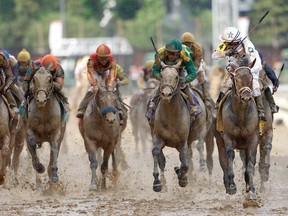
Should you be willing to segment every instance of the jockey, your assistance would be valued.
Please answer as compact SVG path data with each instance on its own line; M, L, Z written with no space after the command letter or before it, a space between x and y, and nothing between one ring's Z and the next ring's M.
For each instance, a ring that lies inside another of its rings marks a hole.
M148 86L147 87L148 82L150 79L154 79L157 83L158 81L153 78L152 69L154 62L154 60L149 60L145 63L145 67L142 70L137 80L138 91L135 95L130 102L130 103L132 107L136 106L139 101L140 101L141 97L145 92L145 90Z
M137 83L138 88L141 90L145 89L147 87L147 83L152 77L153 79L152 73L152 69L154 62L154 60L148 60L145 64L145 66L141 72L138 78Z
M11 86L13 86L18 87L14 85L15 77L13 74L10 61L9 61L8 57L2 49L0 49L0 70L3 71L0 75L0 78L3 82L5 79L5 84L3 88L1 90L5 97L7 99L11 109L11 114L14 118L19 111L15 100L10 90ZM18 88L14 88L17 90L18 90Z
M17 59L18 71L18 79L20 82L24 82L25 72L26 72L28 68L31 63L31 57L29 52L24 48L18 53Z
M207 108L211 108L211 98L209 92L207 80L207 77L205 80L205 69L203 65L201 65L201 60L203 59L203 55L202 48L195 42L195 38L193 34L189 32L186 32L182 34L180 38L181 43L185 45L191 49L191 55L194 62L194 64L197 70L197 76L199 83L202 87L202 89L204 97L204 101Z
M24 96L26 100L23 100L22 104L21 105L21 115L25 110L27 97L30 95L30 83L37 69L37 68L42 67L41 66L46 68L50 71L53 78L53 91L56 95L57 100L59 101L60 105L64 112L65 113L69 112L68 111L67 104L68 104L68 100L67 98L62 91L61 91L64 85L64 71L60 63L55 56L51 55L52 54L47 54L42 58L38 59L33 62L35 64L30 64L25 73L23 88L25 92Z
M260 72L262 69L261 59L258 52L255 48L252 42L246 38L246 39L242 41L242 36L240 32L237 28L233 27L226 27L220 36L220 40L224 43L217 48L212 55L212 59L219 59L232 56L237 58L241 58L245 56L249 58L250 62L252 62L256 59L255 63L251 70L253 77L253 89L252 93L255 99L258 111L259 119L266 121L266 119L263 102L262 100L260 88L259 80L258 80ZM222 99L227 91L231 88L232 82L230 76L227 76L224 80L222 84L221 88L216 104L215 109L218 109L219 104Z
M100 44L96 50L96 52L91 55L87 63L87 75L90 86L85 96L81 102L78 108L76 117L82 119L85 111L90 101L98 90L98 86L106 87L111 88L115 81L119 87L121 85L126 85L129 83L129 79L125 74L121 66L117 64L115 58L112 56L110 48L104 44ZM117 91L118 96L117 103L117 107L119 115L120 121L120 125L124 125L123 116L122 101L119 91Z
M180 77L179 82L186 86L181 90L188 96L188 100L190 104L190 113L193 118L197 116L201 112L199 107L194 102L192 94L193 94L188 85L185 84L193 81L197 76L196 71L193 60L191 57L191 52L190 48L186 46L181 44L180 40L176 39L172 39L170 42L163 47L159 49L155 55L155 62L152 69L152 73L157 80L161 80L161 61L168 65L176 65L179 60L183 60L180 66ZM159 88L160 87L156 88L152 97L149 102L148 108L146 113L146 117L150 120L152 117L156 108L159 95ZM184 68L187 72L187 74L184 78L183 74L182 76Z
M276 76L275 72L271 67L266 61L264 61L262 53L258 51L259 55L260 56L262 65L264 70L268 77L271 81L273 85L273 92L277 92L277 90L279 86L279 81L277 77ZM279 111L279 107L276 104L271 91L269 87L267 86L266 86L264 91L267 99L269 102L271 109L272 113L276 113Z

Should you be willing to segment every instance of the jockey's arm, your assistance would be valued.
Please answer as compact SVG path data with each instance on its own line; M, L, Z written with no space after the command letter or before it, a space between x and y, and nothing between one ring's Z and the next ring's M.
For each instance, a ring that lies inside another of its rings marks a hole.
M121 80L120 81L120 84L123 85L127 85L129 83L129 79L128 78L125 74L125 73L123 69L120 65L117 64L116 66L117 76L116 74L117 79Z
M196 67L195 69L193 58L192 60L191 54L190 56L191 50L187 47L185 47L185 50L182 50L180 56L183 60L182 64L186 70L187 72L187 74L185 78L185 82L192 82L196 77L197 79Z
M159 52L155 54L155 61L152 68L152 74L155 79L160 80L161 78L161 63L160 63L163 58L164 58L164 54L163 51L161 52L161 48L157 51ZM159 54L160 52L163 54Z
M94 61L91 59L89 59L87 65L87 77L89 82L91 86L97 86L97 82L94 76Z
M198 44L194 43L193 46L192 54L193 58L192 56L194 62L194 66L196 67L197 70L199 68L202 57L203 59L203 54L202 49Z
M274 87L278 88L279 86L279 81L276 75L274 70L272 69L270 65L265 62L263 62L263 66L266 73L268 77L271 81Z

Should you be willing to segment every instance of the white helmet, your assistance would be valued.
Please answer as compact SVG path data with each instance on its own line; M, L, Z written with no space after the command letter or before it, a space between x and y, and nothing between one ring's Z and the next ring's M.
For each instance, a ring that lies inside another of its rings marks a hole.
M234 42L240 42L242 38L240 31L237 28L233 27L228 27L226 28L225 28L223 32L220 36L220 40L224 42L228 42L228 43L233 41Z

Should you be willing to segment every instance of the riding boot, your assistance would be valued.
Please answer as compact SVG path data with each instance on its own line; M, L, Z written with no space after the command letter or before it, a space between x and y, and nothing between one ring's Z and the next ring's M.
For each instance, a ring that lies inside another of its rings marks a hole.
M279 109L279 106L277 106L274 99L270 89L268 86L265 90L265 94L271 108L271 112L274 113L278 113Z
M214 109L217 110L218 110L219 106L220 103L225 94L224 93L220 91L219 96L218 94L218 98L215 105Z
M4 95L6 98L8 102L11 109L11 113L12 117L15 117L19 112L16 101L15 100L11 92L10 91L9 89L5 94L4 92Z
M84 114L85 111L90 101L93 97L94 93L89 91L88 90L85 96L80 103L79 107L78 108L76 117L79 118L83 118Z
M260 120L266 121L266 119L264 107L262 99L262 97L260 96L256 97L255 96L255 100L258 112L258 116Z
M189 101L190 107L190 113L191 117L195 118L196 117L201 113L200 107L196 104L193 98L193 93L188 86L186 88L182 90L187 96L187 100Z
M209 93L208 84L206 81L202 84L202 88L204 97L204 101L205 105L208 109L212 108L211 102L210 99L211 98Z
M149 121L151 120L154 115L154 111L156 110L157 104L156 102L158 97L159 97L159 88L156 88L152 95L150 100L149 101L147 110L145 116L148 120Z
M121 126L124 125L124 116L121 102L121 98L119 97L116 101L116 107L118 111L120 122L119 123Z

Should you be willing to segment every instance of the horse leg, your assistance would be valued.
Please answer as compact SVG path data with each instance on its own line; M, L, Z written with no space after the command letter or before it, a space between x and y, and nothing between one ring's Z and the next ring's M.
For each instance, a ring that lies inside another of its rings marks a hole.
M17 181L17 177L19 165L19 161L20 155L24 147L24 140L22 143L21 141L18 145L18 142L16 146L15 144L14 151L12 161L12 167L14 174L14 175L16 178Z
M156 192L160 192L162 190L162 186L161 182L159 178L159 171L158 167L160 158L161 148L162 150L161 142L158 137L155 136L153 139L153 145L152 154L154 161L154 166L153 177L154 175L153 190Z
M117 168L116 158L115 155L115 151L113 151L112 154L112 170L113 180L114 184L116 184L118 180L119 174L119 172Z
M185 142L181 149L177 150L179 151L179 158L181 162L180 168L176 167L174 169L178 177L178 182L179 186L184 187L188 184L188 182L186 174L188 170L187 156L188 146L187 141L185 141Z
M102 182L101 189L104 190L106 189L106 180L108 168L108 164L109 158L111 154L112 153L110 149L105 149L104 151L103 158L103 162L101 166L102 180Z
M9 162L10 148L9 144L10 142L9 136L8 135L4 137L3 144L5 145L3 145L1 153L1 161L0 178L0 185L4 184L4 180L6 172L6 168Z
M212 173L213 167L213 160L214 144L214 138L213 134L212 129L210 129L207 134L206 137L205 144L206 142L206 163L209 175L209 179L211 180Z
M45 167L41 164L37 155L36 148L37 142L35 137L28 129L27 134L27 143L28 149L31 155L32 159L32 163L35 170L39 173L43 173L45 171Z
M193 143L189 144L187 153L188 163L189 171L189 175L193 176L194 167L193 160L193 152L192 147Z
M204 158L204 139L202 137L204 136L200 136L200 139L198 141L196 146L199 153L200 160L199 163L200 161L200 166L199 170L202 171L206 170L205 169L205 166L206 162Z
M256 135L250 139L249 140L251 146L247 150L247 164L245 173L245 177L246 185L249 184L248 191L248 197L246 197L250 200L256 200L255 188L254 185L253 180L255 168L257 152L258 140L258 134ZM247 181L248 179L248 183Z
M263 184L268 181L269 177L270 159L270 155L272 147L272 142L273 132L271 129L268 133L263 136L260 137L260 152L259 167L259 171L261 178L261 184Z
M159 167L161 172L161 176L160 178L162 183L162 187L164 191L167 191L166 180L164 173L165 168L166 164L166 159L162 149L160 150L159 161Z

